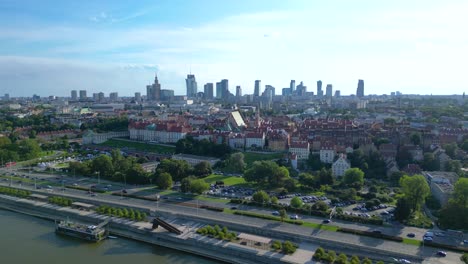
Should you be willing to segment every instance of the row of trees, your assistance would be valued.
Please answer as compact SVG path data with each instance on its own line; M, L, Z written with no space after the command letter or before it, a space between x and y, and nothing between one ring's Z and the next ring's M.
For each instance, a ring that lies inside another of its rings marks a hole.
M209 225L197 229L196 233L206 236L210 236L221 240L225 240L232 241L236 239L237 239L237 234L234 232L229 231L227 227L220 228L217 224L213 227Z
M49 203L58 204L56 205L65 206L71 206L73 202L73 200L64 197L58 196L53 196L48 198Z
M292 242L287 240L282 243L280 241L276 240L274 241L273 241L271 246L273 250L277 251L281 251L284 254L293 254L296 250L298 247L298 245L293 243Z
M133 208L126 209L128 208L121 208L113 207L105 205L102 205L95 209L97 213L124 218L127 218L131 220L142 221L146 220L147 216L146 213L142 212L138 210L134 210Z
M442 208L439 213L439 222L442 227L456 229L468 229L468 178L461 178L454 184L454 191L452 197L449 201L447 205Z
M414 175L412 176L404 175L400 180L401 189L403 196L397 200L397 206L394 215L396 220L405 221L409 219L412 214L419 213L426 199L430 194L430 189L428 183L423 175Z
M372 260L368 259L367 257L365 258L361 261L358 256L355 256L355 255L350 258L346 255L342 253L337 256L335 251L331 250L326 251L322 248L321 247L317 248L313 256L314 259L323 262L327 263L344 264L372 264ZM378 261L377 264L383 264L384 262L382 261Z
M8 195L13 196L24 198L28 197L31 193L30 191L22 190L14 188L6 187L0 187L0 194L4 194Z
M221 157L225 157L230 154L232 150L230 146L226 144L217 144L206 139L200 140L196 140L189 136L179 140L176 144L176 153L181 153L199 155L206 156Z
M276 163L272 161L255 161L250 168L247 169L244 173L244 177L246 181L250 182L254 182L261 186L267 186L273 188L279 187L283 187L289 190L294 190L296 184L294 180L290 177L288 169L284 166L280 166Z

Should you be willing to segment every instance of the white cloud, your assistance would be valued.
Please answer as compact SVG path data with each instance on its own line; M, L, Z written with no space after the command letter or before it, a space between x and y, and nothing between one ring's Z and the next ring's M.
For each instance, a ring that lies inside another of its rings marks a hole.
M168 28L150 25L124 29L111 27L110 29L78 27L55 27L19 30L0 29L0 39L18 39L24 42L45 41L57 41L53 48L45 49L40 55L46 57L76 57L88 61L83 68L75 69L79 63L67 61L66 66L84 73L87 67L94 70L101 64L110 72L113 67L123 70L134 70L150 76L142 76L143 82L135 80L139 87L154 77L151 70L159 69L163 75L165 71L178 80L166 80L171 87L183 91L183 76L191 69L196 74L200 87L205 82L213 82L225 78L230 79L231 85L241 84L245 93L252 92L254 79L262 79L264 84L273 84L278 90L289 85L289 79L303 80L310 90L315 90L315 81L321 79L326 83L331 83L344 94L355 93L357 79L363 78L366 82L366 90L381 93L405 89L423 93L427 92L427 86L436 88L444 84L451 90L442 90L450 93L461 92L458 85L468 83L462 78L468 56L468 35L464 34L463 27L468 24L468 18L464 15L468 5L462 2L461 4L441 7L423 6L413 10L384 9L380 10L371 9L340 13L340 20L323 10L282 11L251 14L242 14L199 26ZM115 77L105 69L100 81L89 73L89 85L95 87L115 85ZM118 19L104 12L95 16L96 21L120 22L140 16L145 12L140 12ZM39 65L39 60L23 58L21 62L38 71L32 64ZM116 64L107 65L109 61ZM125 77L128 82L133 79Z

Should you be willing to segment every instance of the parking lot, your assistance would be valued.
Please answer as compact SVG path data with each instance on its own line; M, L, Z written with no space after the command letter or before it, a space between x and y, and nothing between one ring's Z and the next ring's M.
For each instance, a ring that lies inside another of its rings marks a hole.
M206 194L218 197L235 198L251 198L251 197L255 191L255 190L251 188L247 188L231 186L225 186L213 184L210 184L210 190Z

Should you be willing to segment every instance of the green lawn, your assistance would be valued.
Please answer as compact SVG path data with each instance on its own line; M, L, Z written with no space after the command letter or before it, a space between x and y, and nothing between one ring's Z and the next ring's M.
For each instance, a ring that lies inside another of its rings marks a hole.
M175 147L166 146L153 144L144 143L127 141L121 140L111 139L98 145L105 146L119 148L126 148L138 150L143 151L159 153L174 153L175 149Z
M270 153L266 154L249 152L244 152L244 160L247 165L249 165L253 163L254 161L265 160L270 160L282 158L285 155L282 153Z
M248 184L243 177L233 176L226 176L215 174L213 174L203 178L207 183L212 184L216 183L216 181L223 181L226 186L243 186L248 185Z
M422 241L421 241L414 239L407 238L403 238L403 243L405 244L418 246L422 245Z

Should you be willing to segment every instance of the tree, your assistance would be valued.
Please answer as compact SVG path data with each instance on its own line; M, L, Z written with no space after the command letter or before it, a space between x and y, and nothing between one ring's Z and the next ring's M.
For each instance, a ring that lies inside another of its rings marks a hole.
M302 207L303 203L303 202L300 198L296 196L297 197L293 197L290 202L290 205L294 208L298 208Z
M250 168L245 171L244 176L245 180L251 182L256 182L259 184L267 184L273 187L278 187L282 185L285 180L289 178L289 171L284 167L279 165L272 161L255 161Z
M278 198L276 196L272 196L274 197L271 197L271 201L269 201L273 204L278 204Z
M164 172L164 173L159 174L156 179L156 184L158 187L158 188L163 190L171 188L173 183L172 178L172 176L168 173Z
M299 183L304 187L313 188L317 186L317 184L316 180L314 176L308 173L300 173L299 176Z
M323 201L320 201L316 202L316 203L312 205L311 209L313 210L325 212L328 211L329 207L328 204L327 204Z
M449 143L451 144L447 144L443 146L444 150L445 150L446 154L452 158L455 158L455 154L457 149L458 149L458 147L456 143Z
M461 145L461 147L464 151L468 152L468 139L465 139Z
M296 188L297 182L296 180L291 178L288 178L284 180L283 183L284 189L285 187L287 191L290 192L294 191Z
M202 179L195 179L197 180L192 180L190 183L190 192L196 194L201 194L209 189L209 184L207 183Z
M326 254L325 250L323 248L319 247L318 247L315 252L313 258L317 260L319 260L323 258Z
M206 176L211 174L212 172L213 171L210 163L206 161L202 161L194 166L193 174L194 172L195 176L200 177Z
M279 210L279 215L281 219L281 221L282 223L287 216L287 213L285 209L283 208Z
M406 167L409 164L413 162L412 156L410 152L409 152L407 148L400 147L397 153L396 160L399 167L402 168Z
M112 160L109 156L105 155L101 155L92 160L91 165L91 172L98 172L100 177L109 178L111 178L113 174L114 170L113 163L112 165Z
M360 264L360 260L358 256L353 255L351 258L350 264Z
M337 264L346 264L348 263L348 259L346 255L342 253L338 256L338 257L336 261L334 262Z
M454 188L453 197L453 201L461 207L463 208L467 208L468 206L468 178L459 178L455 184Z
M410 176L404 175L400 180L400 186L402 187L402 191L410 204L412 211L416 211L420 209L426 198L430 193L430 189L428 184L424 176L420 175L416 175Z
M403 176L404 175L403 172L397 171L395 172L394 172L390 175L389 179L391 183L395 186L399 185L400 180Z
M284 241L282 245L283 253L286 254L291 254L295 252L296 251L296 247L292 242L288 241Z
M319 173L318 176L318 180L320 185L331 185L334 183L334 179L332 173L332 172L330 169L322 168Z
M439 170L439 162L435 160L434 154L429 152L424 154L424 159L422 164L422 168L427 171L435 171Z
M21 159L26 160L32 159L38 157L41 150L41 149L36 140L32 139L24 139L26 140L21 140L18 145L18 153Z
M325 165L325 164L321 162L320 157L321 156L317 154L313 154L312 151L309 155L307 162L307 164L311 170L312 170L316 171L321 169L326 166Z
M156 169L156 174L159 174L165 172L169 173L172 177L174 181L179 181L188 176L191 171L191 167L190 166L186 161L180 160L165 159L161 161L161 162L158 166L157 171Z
M255 202L261 204L268 203L270 199L269 195L264 191L260 190L253 194L252 199Z
M421 139L421 134L416 132L414 133L412 133L410 137L411 142L415 145L420 145L422 140Z
M190 176L183 178L181 181L181 187L180 187L182 192L185 193L190 192L190 186L192 181L196 179L194 176Z
M363 259L362 264L372 264L372 261L368 258L367 257Z
M352 186L356 187L360 189L362 186L364 182L364 172L358 168L351 168L347 170L346 171L343 180L344 183L349 186Z
M231 154L228 160L226 161L225 170L229 172L242 173L244 170L246 166L244 159L244 154L240 152L236 152L236 153Z

